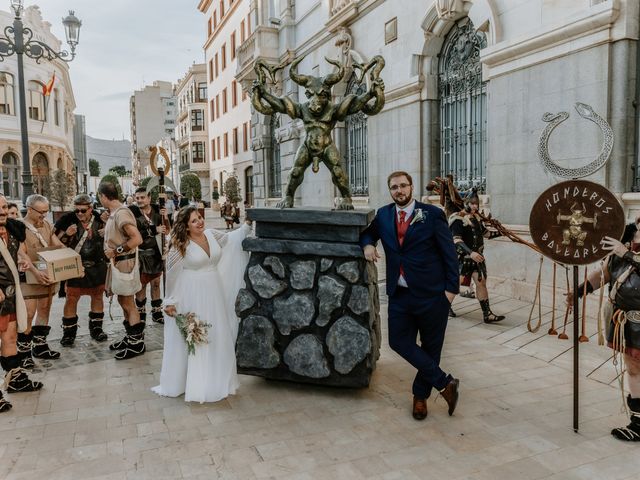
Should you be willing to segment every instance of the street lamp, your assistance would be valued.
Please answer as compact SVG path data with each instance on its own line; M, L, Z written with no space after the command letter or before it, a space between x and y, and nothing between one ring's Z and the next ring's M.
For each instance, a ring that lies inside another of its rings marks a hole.
M71 52L64 50L57 52L42 41L33 39L33 31L29 28L24 26L22 18L24 0L9 0L15 15L13 24L4 28L4 36L0 36L0 61L16 53L17 58L19 101L22 150L22 202L26 204L26 199L32 192L32 180L30 163L24 71L23 56L25 54L39 63L44 59L51 61L57 59L70 63L75 57L75 49L78 43L81 23L72 10L63 21L67 42L70 48Z

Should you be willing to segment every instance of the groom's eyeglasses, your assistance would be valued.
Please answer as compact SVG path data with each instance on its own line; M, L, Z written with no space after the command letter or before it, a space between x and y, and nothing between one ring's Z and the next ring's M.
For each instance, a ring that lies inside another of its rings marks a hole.
M77 215L78 213L82 214L86 213L89 209L75 209L74 213L75 212Z
M394 192L400 189L406 189L406 188L411 186L411 185L406 183L402 183L402 184L390 186L389 189L390 191Z

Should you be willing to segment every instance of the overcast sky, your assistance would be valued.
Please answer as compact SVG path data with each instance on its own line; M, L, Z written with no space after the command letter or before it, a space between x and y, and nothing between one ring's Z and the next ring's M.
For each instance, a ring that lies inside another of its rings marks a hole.
M82 22L77 57L70 65L70 73L77 105L75 113L85 115L87 135L108 139L129 139L130 135L128 102L133 91L157 80L175 81L182 76L193 62L203 62L204 54L202 48L206 34L206 23L204 15L197 10L198 0L25 0L25 6L35 4L40 6L44 19L52 24L52 32L66 44L62 19L71 8ZM2 5L2 10L9 10L9 0L0 0L7 5Z

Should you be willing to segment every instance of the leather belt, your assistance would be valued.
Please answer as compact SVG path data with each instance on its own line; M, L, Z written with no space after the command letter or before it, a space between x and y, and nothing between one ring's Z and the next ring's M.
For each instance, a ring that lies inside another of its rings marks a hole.
M631 310L625 312L626 319L634 323L640 323L640 311L636 310Z
M114 260L116 262L124 261L125 260L134 259L136 255L135 253L129 253L131 254L120 255L115 257Z

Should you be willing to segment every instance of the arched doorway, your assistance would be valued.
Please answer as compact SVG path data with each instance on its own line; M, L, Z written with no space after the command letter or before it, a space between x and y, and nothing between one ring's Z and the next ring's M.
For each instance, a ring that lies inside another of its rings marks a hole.
M4 195L9 198L13 198L17 199L21 197L20 186L20 166L18 158L16 154L12 152L6 152L2 158L2 167L3 189Z
M253 166L245 168L245 203L249 206L253 206L254 199L253 188Z
M43 195L46 182L49 176L49 163L46 155L41 152L37 152L33 158L32 165L32 172L33 188L34 192Z
M361 111L356 114L348 116L345 121L346 139L347 148L345 159L351 192L353 196L366 196L369 194L368 175L368 147L367 116ZM354 73L349 81L347 87L346 94L362 95L367 89L366 82L358 83Z
M482 66L480 62L480 50L487 45L486 33L476 30L470 19L464 17L449 32L442 47L438 64L438 95L440 107L440 175L453 174L459 188L466 189L476 185L483 192L486 185L487 134L487 104L486 91L487 83L482 80Z
M63 170L63 161L61 157L59 157L57 161L57 169L59 170Z

